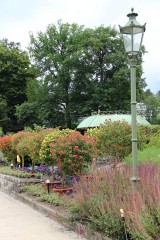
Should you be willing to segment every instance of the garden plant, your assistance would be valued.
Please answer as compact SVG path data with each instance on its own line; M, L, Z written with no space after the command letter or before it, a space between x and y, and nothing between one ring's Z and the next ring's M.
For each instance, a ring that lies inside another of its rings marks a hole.
M57 164L61 165L60 166L60 170L62 173L63 178L62 179L63 184L62 184L64 187L64 177L67 175L81 175L89 165L92 162L93 158L96 154L97 149L96 147L96 143L93 139L88 137L87 134L83 135L79 132L74 132L67 136L62 136L58 138L54 142L50 143L50 150L52 158L57 160Z
M49 166L53 166L57 165L59 170L62 175L62 185L64 185L64 178L78 175L77 181L74 181L73 186L74 190L71 196L58 196L53 192L50 197L42 188L42 184L24 186L24 191L37 196L42 201L46 201L52 204L66 206L71 212L71 217L73 221L84 224L94 231L100 232L105 236L107 236L114 240L118 240L123 239L125 235L128 240L158 240L160 232L160 209L159 211L160 193L159 151L160 135L158 130L153 134L144 127L137 125L138 133L138 174L140 180L134 189L130 179L132 174L131 159L130 155L131 149L131 126L127 123L114 122L108 121L106 124L97 128L88 130L84 135L77 131L68 129L64 130L54 129L35 131L31 132L19 133L15 135L1 137L0 142L0 149L9 162L15 161L17 154L24 157L29 156L34 164L39 164L33 169L36 177L40 174L51 174L51 170ZM123 164L119 167L96 167L96 159L98 156L113 156L113 161L120 161L124 163L124 159L128 156L128 165ZM0 173L23 177L27 178L32 176L31 172L33 168L27 168L24 165L24 169L12 169L8 167L0 167ZM120 208L124 210L124 219L121 218ZM86 178L84 173L91 177Z
M53 182L55 177L54 174L54 168L57 163L57 161L56 156L52 156L50 150L50 144L56 142L59 137L62 136L67 136L73 132L75 132L74 130L68 129L59 130L58 128L55 128L52 132L46 135L42 142L41 147L39 153L40 160L42 164L46 164L52 167L52 180Z
M92 174L96 177L85 182L83 178L79 182L74 184L75 194L73 199L71 208L73 220L80 222L90 227L94 231L100 232L114 240L120 240L124 239L135 240L153 240L158 239L160 231L160 210L159 206L160 198L160 178L159 167L151 162L139 165L138 170L140 181L135 189L133 187L130 179L132 170L130 166L121 168L121 170L115 169L110 170L104 169L94 170ZM125 219L121 218L120 208L124 210L124 215ZM123 238L126 230L126 238ZM125 225L125 231L124 228L124 223Z
M117 161L123 161L125 157L129 155L130 154L132 149L131 142L131 125L126 122L114 121L107 120L104 125L102 125L98 128L92 129L88 129L87 132L88 136L93 137L95 140L97 144L97 148L99 149L99 155L104 156L112 156ZM141 127L140 125L137 125L138 133L138 147L139 149L143 149L146 145L147 140L146 129Z

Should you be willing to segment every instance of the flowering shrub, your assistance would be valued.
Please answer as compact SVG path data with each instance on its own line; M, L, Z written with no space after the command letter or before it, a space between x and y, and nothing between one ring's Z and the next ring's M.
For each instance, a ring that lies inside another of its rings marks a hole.
M42 142L39 154L40 156L41 161L45 163L51 164L51 160L53 163L52 159L53 161L50 151L50 143L54 141L61 136L67 136L73 132L75 132L75 130L67 129L60 130L56 128L52 132L45 136L44 140Z
M27 137L25 136L31 132L27 131L21 130L23 131L20 131L16 133L13 134L12 139L12 145L15 150L18 150L16 149L18 144L21 140L22 139L25 137Z
M28 148L26 147L27 137L30 135L28 134L32 134L28 131L20 131L17 133L13 134L12 141L12 146L15 151L16 151L17 155L20 155L22 158L22 168L24 168L24 157L27 156L28 156ZM26 143L25 141L26 138Z
M0 139L0 149L2 152L6 160L13 162L15 161L16 157L16 151L13 149L12 144L12 135L8 136L5 136L1 138Z
M54 142L50 143L50 151L53 159L54 159L61 164L61 171L66 174L77 174L82 173L85 168L92 161L93 157L96 153L96 144L94 140L90 138L86 135L80 135L82 134L78 132L74 132L67 136L62 136L58 138Z
M29 134L24 135L24 136L21 140L21 142L20 140L16 147L17 153L19 155L23 157L28 156L29 156L29 149L28 140L31 135L31 133Z
M24 132L24 134L22 134L20 139L16 146L16 150L18 155L21 156L22 160L22 169L24 169L24 158L28 156L29 156L29 148L28 139L31 137L32 133L30 132L26 132L28 131Z
M43 129L42 131L38 132L32 132L27 138L26 144L27 146L28 152L28 156L31 158L32 162L32 171L34 171L34 166L36 162L40 162L40 158L39 154L41 146L41 144L46 135L50 133L50 132L54 130L52 129Z
M115 156L116 158L121 160L130 153L132 148L131 143L131 124L130 126L127 122L113 121L115 122L109 121L107 121L105 125L101 125L99 129L92 130L92 129L87 131L87 135L94 137L97 143L97 147L101 150L101 154L107 156ZM145 130L138 127L138 148L142 148L146 141Z

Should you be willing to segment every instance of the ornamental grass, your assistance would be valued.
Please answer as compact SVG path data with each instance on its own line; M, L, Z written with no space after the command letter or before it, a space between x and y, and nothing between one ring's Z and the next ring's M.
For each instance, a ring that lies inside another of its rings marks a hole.
M157 239L160 232L160 180L159 167L150 162L146 163L148 164L138 166L138 169L140 180L134 187L130 179L132 174L132 168L129 166L122 167L118 169L104 168L100 168L93 171L91 177L86 180L83 176L80 181L74 184L75 193L74 195L72 208L71 208L73 219L87 225L92 229L102 233L114 240L126 239L139 240L153 240ZM120 212L120 208L124 210L124 218L122 219Z

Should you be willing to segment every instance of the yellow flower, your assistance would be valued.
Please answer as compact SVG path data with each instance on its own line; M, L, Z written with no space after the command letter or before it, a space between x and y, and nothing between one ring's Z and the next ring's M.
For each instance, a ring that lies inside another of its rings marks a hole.
M17 162L20 163L21 161L20 157L21 156L17 155Z

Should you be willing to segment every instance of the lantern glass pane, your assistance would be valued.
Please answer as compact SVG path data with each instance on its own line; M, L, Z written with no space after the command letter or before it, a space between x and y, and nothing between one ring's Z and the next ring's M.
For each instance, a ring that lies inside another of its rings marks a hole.
M131 35L129 34L123 34L123 39L126 52L131 52L132 50L132 46Z
M132 51L139 52L142 40L142 35L144 34L140 33L137 33L133 35L133 47Z

